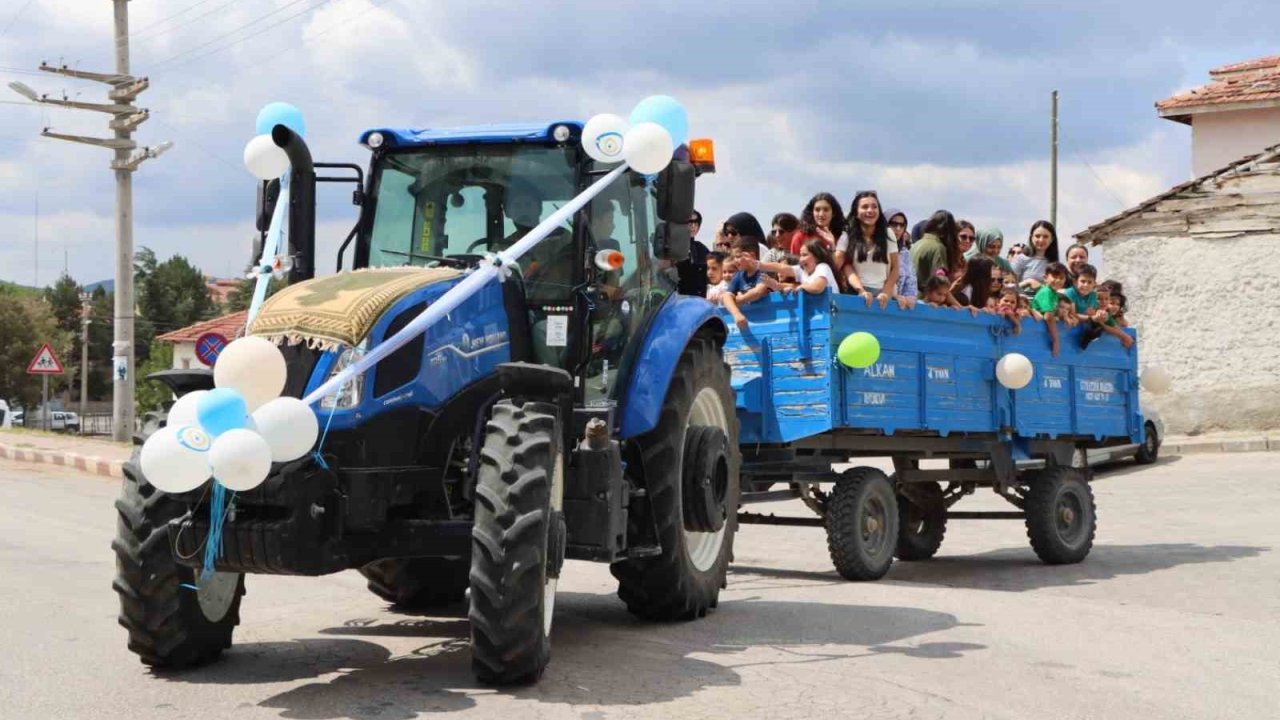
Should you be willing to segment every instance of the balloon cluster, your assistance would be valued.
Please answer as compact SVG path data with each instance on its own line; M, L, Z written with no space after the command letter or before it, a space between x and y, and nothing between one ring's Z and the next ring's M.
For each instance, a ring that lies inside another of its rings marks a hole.
M582 144L585 151L592 159L604 163L626 162L635 171L647 175L659 173L670 163L674 150L688 141L688 123L687 112L679 102L669 96L657 95L646 98L636 105L628 120L613 114L600 114L589 119L583 129Z
M262 180L267 181L279 178L290 166L289 158L283 149L276 145L271 136L273 128L277 125L284 125L301 137L305 135L305 123L301 111L289 104L281 102L273 102L263 107L256 119L256 136L246 145L243 157L246 166L252 174Z
M141 450L141 468L149 483L162 491L175 494L194 490L211 477L231 491L253 490L266 479L273 462L286 462L304 456L315 443L319 430L317 418L311 409L298 398L278 397L286 381L286 363L277 346L259 337L243 337L229 344L220 354L214 367L215 389L195 391L182 396L171 408L166 426L149 437Z

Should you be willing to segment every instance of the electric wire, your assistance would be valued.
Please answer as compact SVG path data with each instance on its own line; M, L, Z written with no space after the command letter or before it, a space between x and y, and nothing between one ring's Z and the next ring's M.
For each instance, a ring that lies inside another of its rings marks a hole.
M156 64L153 74L174 67L178 67L222 51L239 44L328 3L333 0L321 0L314 5L269 25L255 32L213 49L208 52L187 57L245 30L289 8L311 0L292 0L292 1L235 29L218 36L211 40L178 53Z
M19 8L17 12L13 15L0 33L0 38L3 38L7 34L17 21L34 2L34 0L27 0L27 2Z

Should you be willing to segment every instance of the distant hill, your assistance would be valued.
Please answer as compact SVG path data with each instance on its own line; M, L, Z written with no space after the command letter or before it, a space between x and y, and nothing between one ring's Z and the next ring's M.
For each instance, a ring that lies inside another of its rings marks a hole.
M91 293L100 287L108 294L113 293L114 289L114 279L109 279L84 285L84 291Z
M0 281L0 293L5 294L12 294L22 296L30 296L32 297L39 296L41 292L40 289L26 286L6 281Z

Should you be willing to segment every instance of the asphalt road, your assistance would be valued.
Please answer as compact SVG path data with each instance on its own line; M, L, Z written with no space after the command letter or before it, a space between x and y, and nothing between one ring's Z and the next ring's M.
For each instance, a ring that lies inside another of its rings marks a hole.
M1043 567L1028 548L1020 521L953 521L940 557L926 563L898 564L880 583L847 584L831 571L823 534L815 528L746 527L739 536L737 562L717 612L701 622L671 625L637 623L621 606L606 567L573 561L566 566L557 603L551 666L538 686L506 692L478 686L471 677L465 619L391 614L354 572L316 579L250 576L235 646L216 665L178 675L154 675L127 652L111 583L116 483L54 467L0 463L0 718L371 718L397 720L442 713L480 717L617 718L636 717L1085 718L1274 718L1280 716L1280 522L1280 453L1172 457L1150 468L1119 467L1098 477L1099 535L1093 554L1081 566ZM1004 509L998 498L978 496L958 509ZM797 502L764 510L802 512Z

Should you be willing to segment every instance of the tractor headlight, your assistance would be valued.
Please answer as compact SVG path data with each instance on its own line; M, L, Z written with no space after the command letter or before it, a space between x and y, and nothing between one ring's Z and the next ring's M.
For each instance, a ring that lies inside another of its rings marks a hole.
M358 406L362 397L365 378L365 373L361 373L343 384L334 394L326 396L320 400L320 407L325 410L340 409L350 409ZM331 379L364 356L368 348L364 342L357 346L345 350L340 354L331 371L329 377Z
M383 134L379 132L374 132L369 135L366 140L367 145L372 149L379 149L385 142L385 138Z

